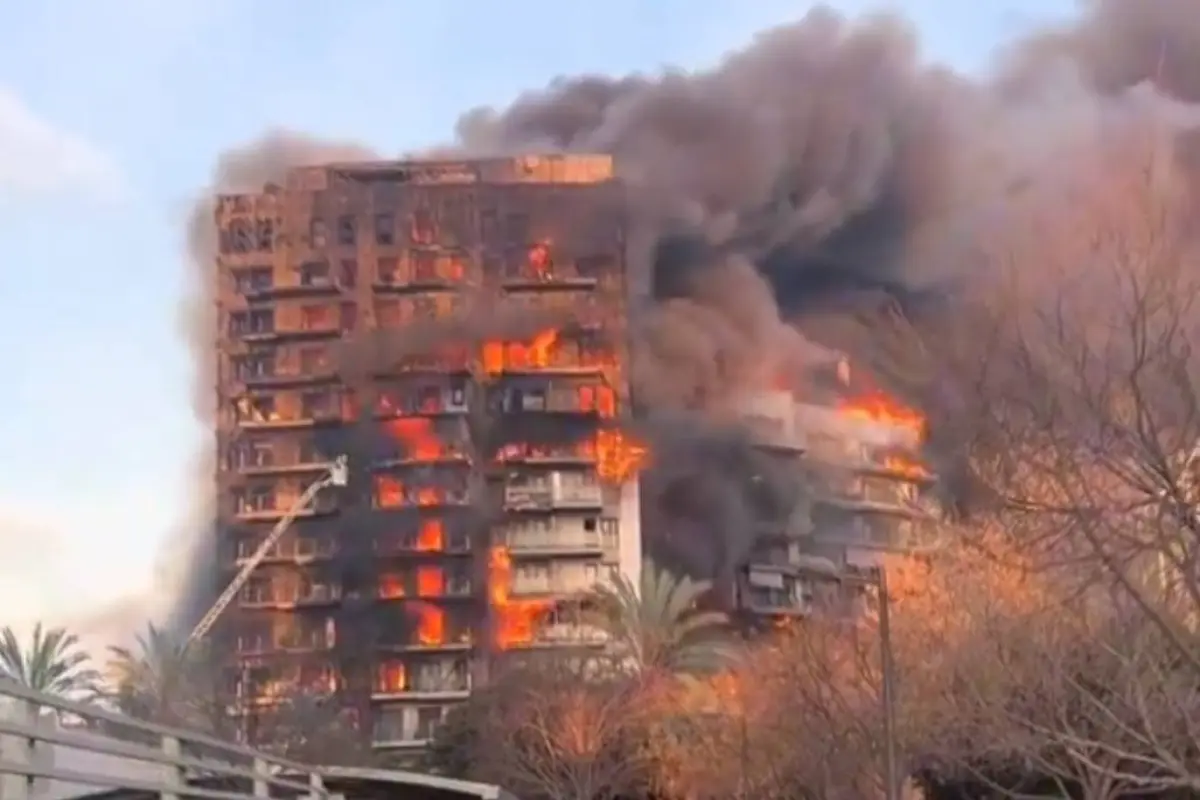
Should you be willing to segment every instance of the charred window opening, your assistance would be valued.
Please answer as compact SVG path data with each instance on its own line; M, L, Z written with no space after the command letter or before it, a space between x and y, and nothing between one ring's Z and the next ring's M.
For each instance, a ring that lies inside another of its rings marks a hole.
M343 215L338 218L337 227L337 243L341 246L352 246L356 244L356 221L354 216L350 215Z
M320 345L313 345L300 348L298 357L300 373L305 375L328 372L332 366L328 348Z
M351 289L356 288L358 267L356 259L345 259L340 262L340 283L343 288Z
M251 422L268 422L278 418L275 399L271 396L261 396L259 397L246 397L238 398L234 403L236 420L240 423Z
M236 443L230 450L229 457L229 467L235 470L251 468L268 468L274 464L274 452L270 442L263 440L252 440Z
M323 305L308 305L300 308L300 329L304 331L320 331L329 330L334 327L336 318L334 306Z
M270 486L258 485L237 490L234 494L236 513L245 514L273 511L275 507L275 494Z
M388 246L394 245L396 241L395 218L393 214L378 214L375 218L375 241L377 245Z
M299 270L300 284L305 287L322 287L330 285L330 270L327 262L309 262L302 265Z
M487 244L497 244L501 236L501 231L500 218L497 209L493 207L480 209L479 215L480 231L480 236L483 242Z
M410 239L413 244L420 245L432 245L436 242L437 232L436 221L432 210L426 207L415 209L410 218Z
M309 236L310 246L314 249L323 249L327 244L327 226L325 220L319 218L315 218L310 221L309 232Z
M268 334L274 331L274 309L254 309L247 311L230 313L228 328L230 336L242 336L260 334Z
M315 464L324 463L329 460L324 448L313 439L306 439L300 444L298 452L298 462L301 464Z
M269 578L257 576L249 579L241 593L241 602L255 604L270 603L274 600L274 588Z
M398 283L400 278L399 269L399 261L396 257L386 256L377 259L377 279L379 283L387 285L393 285Z
M377 327L387 329L400 327L404 324L400 301L392 299L386 300L376 300L375 305L375 322Z
M233 358L233 370L236 378L244 381L271 377L275 375L276 369L276 360L274 351L267 351L253 353Z
M255 620L239 624L236 639L236 647L239 653L255 653L262 652L270 648L273 642L270 623L265 621ZM255 667L248 671L249 676L254 674Z
M270 252L274 249L275 226L274 221L269 219L256 220L255 227L255 237L258 252Z
M247 254L255 250L255 236L252 224L247 219L235 219L230 221L229 225L220 235L220 248L223 253L242 254Z
M269 265L237 270L233 272L236 292L242 295L248 295L268 291L273 287L273 270Z
M335 416L338 410L338 397L333 391L320 391L304 392L300 397L300 415L306 419L316 419Z
M614 271L616 266L615 259L607 255L593 255L579 258L576 262L576 270L581 277L588 278L599 278L606 274Z
M418 320L427 321L437 319L439 308L436 298L425 296L416 298L412 301L413 319Z

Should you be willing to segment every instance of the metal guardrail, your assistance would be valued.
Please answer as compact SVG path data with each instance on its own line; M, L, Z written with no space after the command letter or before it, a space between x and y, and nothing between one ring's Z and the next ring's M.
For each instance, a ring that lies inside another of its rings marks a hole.
M0 800L64 800L108 789L150 794L169 800L193 797L220 800L273 797L340 800L341 796L327 791L319 770L202 734L140 721L92 704L73 701L37 692L0 678Z

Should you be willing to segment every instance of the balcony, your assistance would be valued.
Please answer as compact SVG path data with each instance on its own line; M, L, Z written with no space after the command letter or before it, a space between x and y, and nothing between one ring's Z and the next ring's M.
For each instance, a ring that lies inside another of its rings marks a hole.
M333 542L327 539L300 536L294 539L286 539L273 545L268 551L261 563L265 565L275 563L288 563L301 565L331 558L337 552ZM251 559L263 540L264 539L244 539L238 542L234 566L243 566Z
M311 584L301 587L293 587L273 586L268 584L248 585L239 595L238 604L242 609L285 610L297 608L335 605L341 601L340 587L330 584Z
M233 290L236 294L249 300L256 301L294 297L325 297L340 294L345 282L333 279L329 265L325 262L309 262L302 265L298 270L277 272L271 267L236 268L231 271L233 279Z
M293 458L285 461L274 457L272 453L259 450L249 453L235 462L234 471L239 475L247 477L283 475L299 475L311 473L324 473L331 469L334 462L330 459L311 454L300 454Z
M588 510L602 508L604 503L602 486L588 473L569 473L556 472L537 477L520 476L511 480L504 488L504 505L506 509L516 511L566 509Z
M233 404L233 412L236 425L243 430L268 430L302 428L354 420L354 405L351 396L337 389L315 389L298 393L282 392L256 396L250 395L237 398Z
M236 520L244 522L269 521L279 520L293 511L294 503L300 497L299 493L279 496L259 491L248 493L236 500L233 516ZM293 512L295 518L305 518L333 514L338 511L336 500L330 492L322 492L306 507Z
M376 749L399 749L424 747L431 741L450 710L450 705L415 705L398 708L380 708L372 732L372 744Z
M469 670L464 660L442 660L411 663L397 660L387 660L380 665L372 696L374 700L392 700L429 701L466 699L472 687Z
M604 551L597 519L540 518L511 524L501 531L501 539L512 555L554 556L559 555L600 555Z

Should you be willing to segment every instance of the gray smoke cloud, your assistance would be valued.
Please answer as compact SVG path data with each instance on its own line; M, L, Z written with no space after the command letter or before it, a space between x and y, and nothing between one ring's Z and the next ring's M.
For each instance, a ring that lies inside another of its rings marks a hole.
M1193 124L1200 87L1200 19L1194 0L1092 0L1072 23L1036 32L998 54L994 72L976 80L925 59L912 26L891 13L852 19L820 7L791 24L767 31L711 69L649 76L560 78L503 109L475 109L461 116L453 142L427 152L477 156L534 151L613 152L629 190L634 281L650 288L650 302L638 310L633 379L638 396L652 412L675 421L663 426L658 495L680 506L679 495L721 497L724 471L702 467L746 450L725 430L689 445L680 430L704 431L704 419L723 419L738 394L786 378L800 382L806 366L829 357L811 338L826 339L839 328L825 322L885 304L944 321L965 294L984 295L995 274L994 243L1031 235L1029 208L1037 208L1037 224L1054 229L1054 212L1088 174L1136 151L1123 142L1152 140L1168 147ZM188 259L198 276L186 315L197 366L197 408L202 420L211 419L213 338L211 193L260 187L294 165L373 156L361 147L277 132L224 155L189 224ZM708 553L683 559L703 571L744 544L747 516L737 496L717 509L694 502L679 530L710 526L694 537Z

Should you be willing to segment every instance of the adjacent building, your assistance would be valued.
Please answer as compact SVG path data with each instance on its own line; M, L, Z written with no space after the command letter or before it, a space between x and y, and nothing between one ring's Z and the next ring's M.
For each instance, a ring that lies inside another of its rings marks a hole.
M380 749L420 748L452 705L466 697L498 650L557 646L556 601L600 580L614 567L636 577L641 555L636 471L642 450L613 424L628 408L626 312L633 290L627 277L620 189L608 156L574 155L465 161L360 163L293 169L283 184L218 198L218 427L222 580L230 580L279 521L296 512L295 520L212 634L229 657L229 681L251 736L255 719L293 689L335 692ZM323 490L301 509L295 503L340 454L350 458L349 486Z
M847 364L831 356L831 380L821 390L820 369L815 371L813 391L801 402L789 391L764 392L746 399L743 413L758 448L776 460L775 470L794 476L794 489L783 508L774 508L760 518L755 548L737 575L735 606L756 616L808 615L819 600L840 596L837 575L853 575L880 565L882 553L922 551L936 545L936 510L923 491L934 479L918 461L925 428L920 416L881 394L850 392Z

